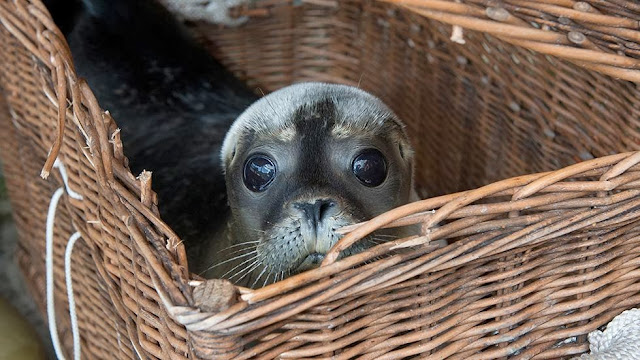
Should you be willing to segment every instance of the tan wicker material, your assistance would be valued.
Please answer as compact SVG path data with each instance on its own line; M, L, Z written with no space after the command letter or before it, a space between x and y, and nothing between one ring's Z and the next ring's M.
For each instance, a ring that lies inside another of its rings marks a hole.
M76 78L67 46L40 1L0 0L0 81L7 108L0 107L0 147L20 238L19 260L37 300L44 309L44 239L47 210L53 192L64 185L57 169L51 169L56 155L69 172L69 187L83 196L82 201L64 195L55 215L54 254L58 331L69 356L72 339L62 261L69 236L78 230L82 235L71 259L83 358L129 359L140 358L184 359L319 358L395 359L416 356L433 359L537 359L564 358L587 351L586 335L640 302L640 152L629 152L640 148L640 92L633 81L638 81L640 7L635 1L506 0L489 5L481 0L442 1L264 0L246 12L257 15L241 28L228 29L198 24L197 30L211 40L212 50L241 77L266 92L299 80L323 80L358 85L383 98L408 124L417 155L416 183L432 197L394 210L363 225L352 226L320 268L257 290L237 288L224 281L190 281L184 249L177 236L160 219L148 175L137 179L128 171L115 121L101 109L86 83ZM335 252L378 227L422 223L421 235L382 244L364 253L334 262ZM428 242L447 238L451 244L440 249Z

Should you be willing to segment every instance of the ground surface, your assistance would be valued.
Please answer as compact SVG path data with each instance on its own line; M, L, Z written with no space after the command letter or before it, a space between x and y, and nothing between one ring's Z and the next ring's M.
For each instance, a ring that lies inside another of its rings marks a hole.
M21 273L16 264L14 255L17 242L17 234L11 214L11 208L6 189L1 164L0 165L0 297L4 298L15 307L22 316L23 316L33 325L45 344L49 357L53 358L48 330L33 300L30 296L24 284L24 280Z

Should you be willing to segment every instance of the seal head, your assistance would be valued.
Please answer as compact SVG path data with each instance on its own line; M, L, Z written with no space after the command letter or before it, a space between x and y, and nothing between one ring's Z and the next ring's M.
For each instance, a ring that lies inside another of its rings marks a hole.
M412 151L402 123L392 111L373 95L354 87L322 83L303 83L284 88L262 98L249 107L232 125L223 143L221 155L231 213L226 240L213 245L211 251L233 249L235 254L226 265L207 272L207 277L226 277L239 283L253 286L269 283L318 265L326 253L341 237L335 231L341 227L366 220L409 201L412 191ZM362 240L342 255L349 255L391 238L393 234L382 234Z

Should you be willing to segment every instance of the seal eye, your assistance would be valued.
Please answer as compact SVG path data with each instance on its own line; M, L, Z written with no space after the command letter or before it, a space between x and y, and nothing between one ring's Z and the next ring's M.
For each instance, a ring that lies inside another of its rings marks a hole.
M260 155L254 155L247 159L244 166L243 179L245 186L250 190L254 192L262 192L269 186L275 177L276 173L276 166L272 159L264 155L258 154Z
M387 166L384 157L381 152L375 149L366 149L353 160L352 166L352 170L357 179L366 186L373 187L380 185L385 180L387 173Z

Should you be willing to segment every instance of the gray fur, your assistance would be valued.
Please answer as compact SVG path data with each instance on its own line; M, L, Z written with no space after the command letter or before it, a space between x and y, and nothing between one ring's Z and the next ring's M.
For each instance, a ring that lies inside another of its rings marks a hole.
M400 127L404 127L394 113L378 98L360 89L345 85L314 82L306 82L289 86L278 90L260 99L247 108L233 124L225 137L221 151L222 165L226 168L231 159L235 146L249 130L265 133L275 137L288 138L295 136L293 126L292 115L301 106L312 103L321 98L327 98L336 104L339 112L338 117L338 129L344 134L362 133L366 131L373 132L379 131L388 120L393 119Z

